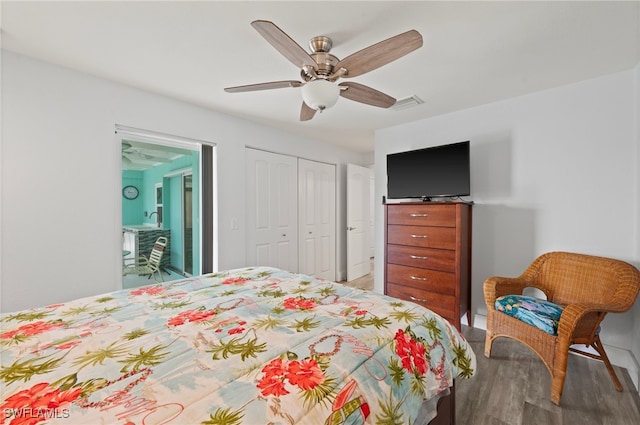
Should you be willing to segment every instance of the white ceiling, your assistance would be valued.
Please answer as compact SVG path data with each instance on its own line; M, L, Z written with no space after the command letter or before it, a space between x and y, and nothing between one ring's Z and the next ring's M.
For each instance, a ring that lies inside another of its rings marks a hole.
M365 152L372 151L374 130L628 69L640 63L640 1L501 2L365 1L291 1L275 2L261 1L83 2L1 2L2 48L239 117ZM417 94L425 103L404 111L377 108L340 98L337 105L307 122L298 122L301 103L300 88L292 88L233 94L224 92L223 87L299 78L299 71L252 28L250 22L257 19L271 20L306 49L309 38L322 34L334 39L332 53L341 58L372 44L413 28L425 38L423 47L390 64L353 79L399 99Z

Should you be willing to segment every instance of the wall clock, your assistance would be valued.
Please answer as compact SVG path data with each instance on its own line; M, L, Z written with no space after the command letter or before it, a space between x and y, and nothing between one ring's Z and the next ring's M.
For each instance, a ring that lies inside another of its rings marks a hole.
M130 185L123 187L123 196L127 199L132 200L137 198L139 194L139 190L134 186Z

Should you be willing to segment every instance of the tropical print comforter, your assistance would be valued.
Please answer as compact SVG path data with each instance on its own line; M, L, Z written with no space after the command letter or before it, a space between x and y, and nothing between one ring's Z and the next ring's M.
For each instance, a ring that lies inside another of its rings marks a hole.
M240 269L96 296L0 316L1 366L1 424L194 424L217 425L256 424L413 424L421 403L451 386L455 377L472 377L476 366L474 352L453 326L425 308L389 297L306 276L265 267Z

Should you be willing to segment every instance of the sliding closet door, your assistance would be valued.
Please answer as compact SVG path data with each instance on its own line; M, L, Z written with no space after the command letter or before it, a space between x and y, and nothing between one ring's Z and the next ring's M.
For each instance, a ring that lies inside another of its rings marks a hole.
M297 158L248 148L246 152L247 218L247 266L271 266L294 272L298 271L297 177Z
M299 272L305 274L332 280L336 279L335 263L336 191L336 169L335 165L300 159L298 163L299 209L299 246L300 250L299 263Z

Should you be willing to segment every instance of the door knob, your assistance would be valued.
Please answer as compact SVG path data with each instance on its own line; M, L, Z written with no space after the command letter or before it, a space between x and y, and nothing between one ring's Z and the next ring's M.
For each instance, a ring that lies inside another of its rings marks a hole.
M348 227L347 230L351 231L357 229L354 227Z

